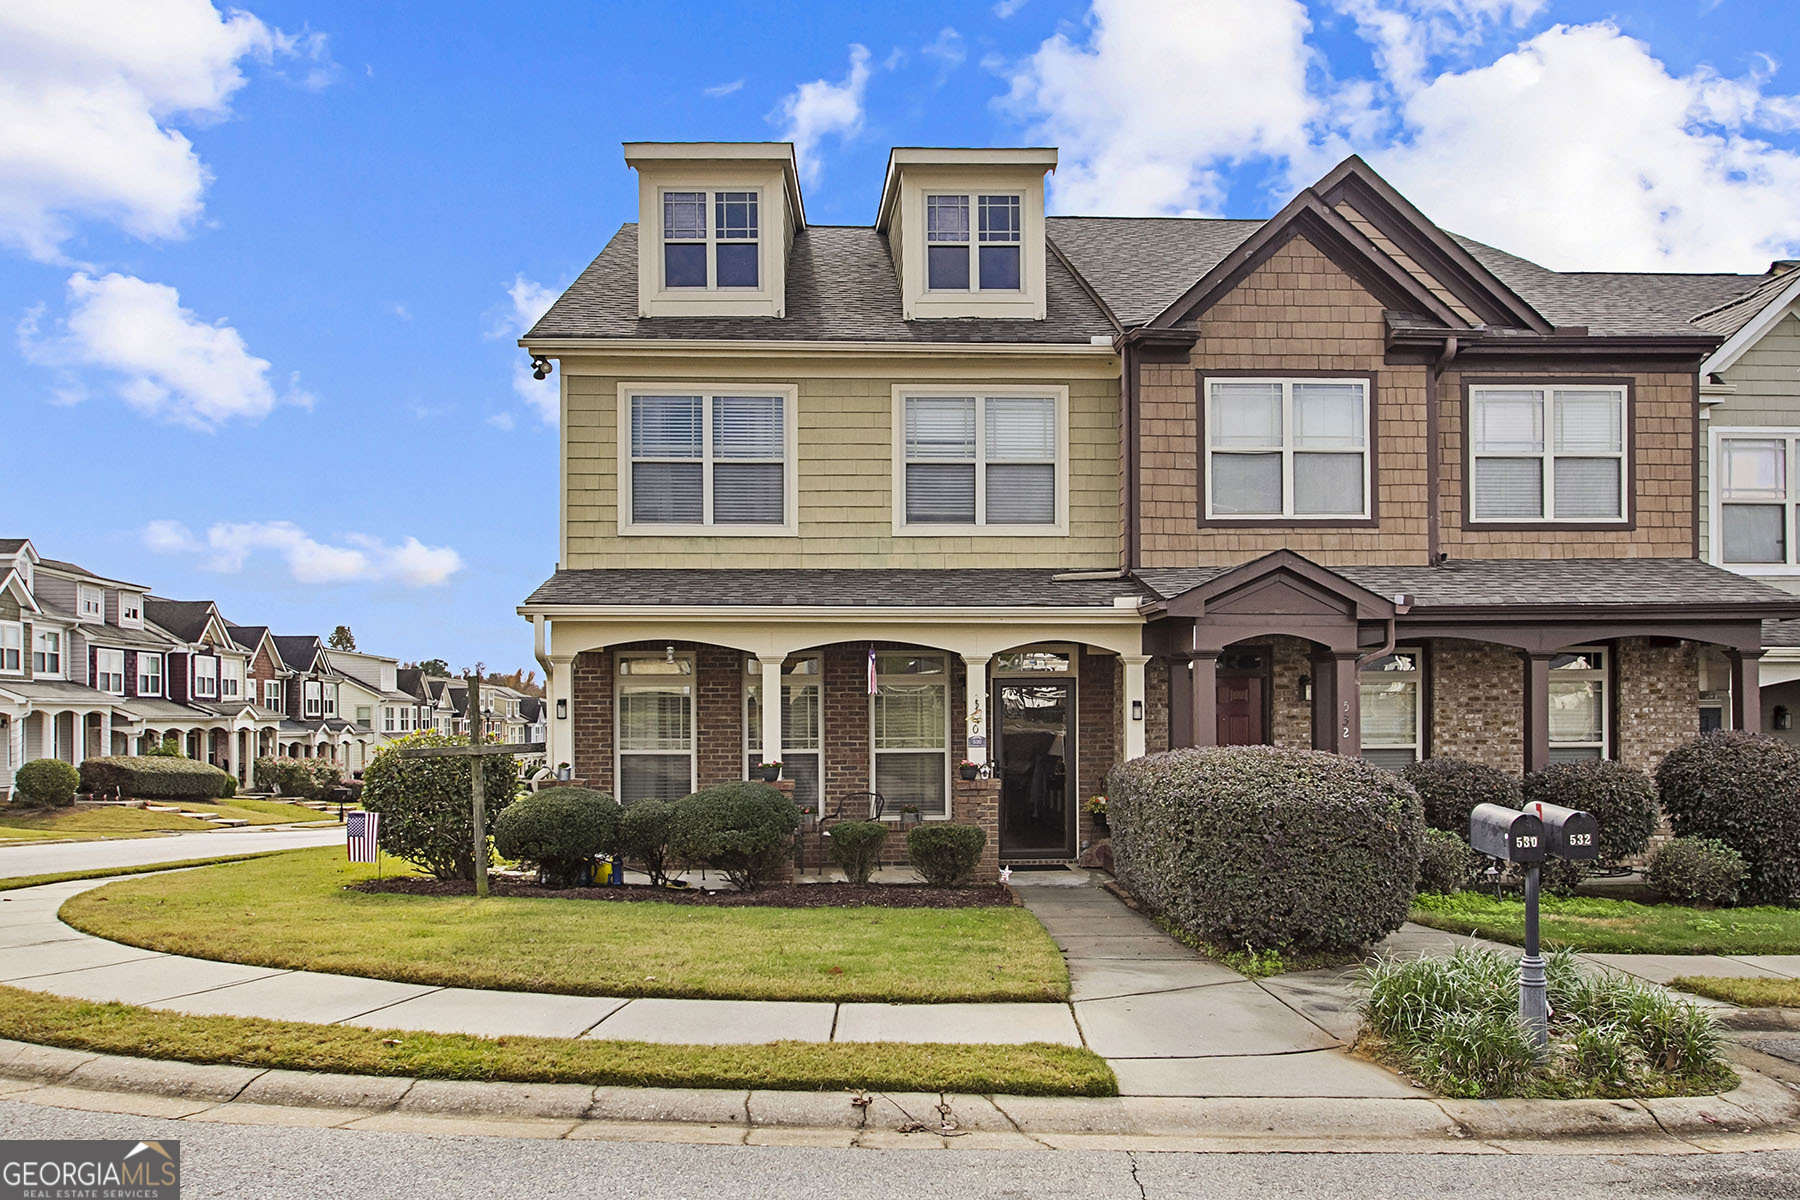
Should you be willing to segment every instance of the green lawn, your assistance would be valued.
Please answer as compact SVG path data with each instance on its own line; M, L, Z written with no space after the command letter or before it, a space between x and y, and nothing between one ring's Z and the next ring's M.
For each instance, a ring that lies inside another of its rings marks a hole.
M62 909L63 918L80 929L125 943L203 958L376 977L416 983L586 995L901 1002L1063 1001L1068 997L1068 975L1060 954L1040 924L1023 908L932 909L704 907L690 904L521 898L428 897L346 891L344 885L374 875L374 866L345 863L342 848L300 850L176 875L127 880L72 898ZM391 875L402 865L388 858L384 869Z
M1685 976L1673 979L1670 984L1674 988L1744 1007L1785 1007L1800 1008L1800 979Z
M1800 910L1775 907L1705 909L1598 898L1545 896L1541 903L1541 936L1546 947L1606 953L1716 954L1800 953ZM1520 945L1523 940L1523 901L1466 892L1452 896L1422 895L1415 899L1411 920L1431 927Z
M219 828L203 820L131 807L107 806L41 810L0 806L0 840L88 839L106 837L137 837L163 832L194 832ZM328 814L294 805L246 798L182 805L185 809L242 819L252 825L336 821L335 810Z
M0 878L0 891L4 891L70 881L134 875L243 861L280 851L264 851L255 853L217 856L143 865L87 869ZM5 859L0 857L0 867L5 865Z
M79 1050L191 1062L442 1079L678 1087L813 1090L939 1091L984 1094L1116 1096L1118 1083L1104 1060L1087 1049L1047 1044L989 1045L862 1043L693 1046L530 1037L490 1039L459 1035L361 1029L258 1019L186 1015L119 1004L82 1001L0 986L0 1037Z

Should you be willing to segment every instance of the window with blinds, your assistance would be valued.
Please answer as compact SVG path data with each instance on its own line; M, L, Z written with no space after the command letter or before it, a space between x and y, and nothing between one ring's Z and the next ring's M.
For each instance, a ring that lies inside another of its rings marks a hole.
M1713 554L1715 561L1732 565L1794 566L1795 499L1790 481L1800 431L1748 430L1720 431L1714 443L1713 480L1718 503Z
M947 660L943 655L893 653L876 655L877 689L870 706L873 787L885 800L884 817L898 819L905 806L914 806L925 819L948 817L949 741Z
M1555 763L1608 758L1609 704L1606 649L1580 646L1557 655L1549 663L1548 760Z
M790 657L782 668L782 750L783 778L794 781L794 802L817 812L820 799L822 716L822 659L818 655ZM761 761L761 697L762 683L760 662L752 655L746 658L744 734L747 772L752 772Z
M902 527L1056 527L1059 517L1059 398L1053 395L975 394L963 395L907 395L902 398Z
M628 393L627 526L717 527L717 532L789 525L790 422L792 393L697 391L692 394Z
M694 658L690 655L645 655L619 654L616 671L616 709L617 797L625 803L648 797L675 801L692 793L694 768L693 692Z
M1421 655L1417 649L1401 648L1364 666L1360 674L1361 741L1364 760L1389 770L1399 771L1422 757L1423 709Z
M1471 519L1475 521L1617 521L1625 519L1625 387L1548 387L1501 385L1470 388Z
M1206 385L1207 517L1222 520L1278 518L1356 520L1370 516L1368 381L1359 379L1208 379Z

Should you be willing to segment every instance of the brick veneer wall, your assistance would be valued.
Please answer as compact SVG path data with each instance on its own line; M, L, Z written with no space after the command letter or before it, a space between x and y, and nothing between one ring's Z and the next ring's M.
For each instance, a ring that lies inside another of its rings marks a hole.
M958 815L958 823L975 825L983 829L987 836L973 879L974 883L992 883L999 879L999 802L1001 782L996 779L965 781L957 778L952 786L954 808Z
M1518 651L1492 644L1454 639L1434 640L1430 654L1432 731L1428 755L1484 763L1509 772L1519 773L1523 764L1523 668Z
M1693 642L1657 643L1647 639L1624 639L1617 643L1619 690L1617 699L1618 756L1622 762L1653 772L1667 751L1698 734L1698 650Z
M1145 734L1147 754L1163 753L1170 749L1170 669L1166 659L1152 658L1145 668Z
M1077 704L1077 777L1075 794L1069 798L1078 808L1078 843L1086 843L1106 835L1097 828L1093 819L1082 808L1088 797L1105 793L1105 776L1122 757L1122 681L1119 661L1114 655L1090 653L1083 647L1078 665Z
M749 765L744 728L744 656L740 651L709 645L690 647L696 654L695 721L697 787L746 779Z
M592 787L611 793L614 787L613 768L613 658L609 651L588 651L577 655L572 665L571 760L575 775Z
M1312 749L1312 703L1301 697L1300 678L1312 674L1310 661L1311 643L1295 637L1276 637L1271 644L1271 676L1266 685L1270 687L1271 743L1276 746L1300 749Z

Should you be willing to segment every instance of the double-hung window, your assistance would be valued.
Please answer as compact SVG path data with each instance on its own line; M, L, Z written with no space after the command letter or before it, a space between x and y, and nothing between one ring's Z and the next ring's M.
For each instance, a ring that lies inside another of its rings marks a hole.
M162 695L163 660L161 654L140 650L137 654L137 694L141 697L156 697Z
M819 655L789 657L782 667L781 758L784 778L795 781L795 803L817 809L820 794L821 698L822 663ZM752 769L762 761L761 750L761 664L754 656L747 658L745 733L747 766Z
M1021 289L1022 221L1022 197L1017 194L976 194L929 194L925 197L927 290L932 291L1016 292Z
M322 693L323 701L323 716L334 719L337 715L338 685L329 683L324 685Z
M193 667L194 693L196 697L207 698L216 698L218 694L219 678L219 659L215 657L195 655L192 660Z
M623 529L667 533L670 527L707 528L709 532L770 535L793 532L792 430L794 389L731 389L698 389L685 395L672 391L622 390L622 410L626 416L622 437L628 453L621 502L628 514Z
M960 394L908 390L898 393L899 450L903 467L897 475L897 530L939 534L956 527L1011 533L1054 533L1065 523L1066 393L976 392Z
M664 287L671 289L755 289L759 287L760 226L759 193L754 190L724 191L663 191L662 198Z
M238 699L242 692L244 676L244 664L242 660L234 659L221 659L221 697L227 699Z
M1208 378L1205 387L1206 478L1205 507L1207 519L1229 520L1286 518L1343 521L1371 518L1370 421L1370 386L1366 378Z
M1607 758L1608 754L1609 704L1606 649L1580 646L1555 655L1549 663L1549 703L1548 724L1549 762L1557 763Z
M35 632L32 660L33 674L40 676L58 676L62 674L61 634L57 631L40 630Z
M322 687L319 681L303 681L303 715L307 718L317 718L321 716L322 708Z
M119 597L119 625L123 627L142 628L142 597L134 593L120 592Z
M876 657L877 688L871 702L873 787L886 801L885 817L897 819L907 806L914 806L924 818L948 818L949 740L948 709L948 676L945 656L938 654L878 653Z
M1714 489L1718 502L1713 538L1713 558L1724 565L1799 566L1795 550L1796 493L1792 483L1796 448L1800 431L1764 430L1717 431L1713 464Z
M617 795L624 804L647 797L674 801L694 791L694 657L686 654L622 654L618 656L616 682L617 704Z
M398 719L395 706L387 705L382 707L383 719L383 732L387 734L393 734L397 732L398 726Z
M82 584L77 587L79 616L82 621L102 622L104 618L104 589Z
M265 680L263 684L263 699L264 707L279 712L285 711L283 703L282 682L278 680Z
M23 626L21 622L0 622L0 672L15 674L21 673L23 669L22 659L23 653Z
M1469 406L1471 460L1470 519L1475 522L1622 521L1626 519L1626 390L1624 386L1537 386L1510 384L1471 386Z
M1416 649L1401 648L1366 665L1360 675L1361 741L1363 758L1374 765L1397 771L1423 757L1423 677L1421 653Z
M125 652L118 649L95 648L95 677L93 686L100 691L121 696L125 694Z

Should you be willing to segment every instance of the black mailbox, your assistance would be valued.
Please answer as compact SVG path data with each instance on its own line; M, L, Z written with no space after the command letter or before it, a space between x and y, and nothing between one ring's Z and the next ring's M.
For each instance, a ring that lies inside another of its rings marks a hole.
M1470 843L1475 850L1495 858L1518 863L1536 863L1544 861L1546 854L1544 823L1533 814L1485 802L1474 809L1470 819Z
M1550 856L1570 860L1590 860L1599 857L1599 833L1596 819L1589 813L1549 803L1533 802L1528 810L1538 816L1542 822L1546 851Z

